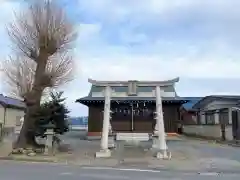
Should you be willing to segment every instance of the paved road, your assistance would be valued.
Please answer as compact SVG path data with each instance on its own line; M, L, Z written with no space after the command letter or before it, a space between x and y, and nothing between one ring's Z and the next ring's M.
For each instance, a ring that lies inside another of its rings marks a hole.
M217 144L212 144L200 141L192 140L184 140L180 141L168 142L169 148L172 152L180 152L189 158L190 164L196 161L205 163L202 164L204 168L194 169L187 168L179 170L178 167L182 167L186 165L181 161L167 169L163 168L151 168L148 166L127 166L125 165L105 168L103 163L99 166L93 164L91 167L72 165L51 164L41 163L28 163L8 161L0 161L0 180L29 180L33 179L38 180L48 179L69 180L81 179L88 180L109 180L107 179L116 180L159 180L170 179L178 180L185 179L183 180L202 179L210 180L219 179L240 179L240 149L227 146L221 146ZM95 141L89 142L85 140L79 140L84 136L84 132L69 132L64 138L64 140L71 144L75 151L78 151L95 148L99 148L99 141ZM212 172L208 172L209 168L205 168L209 165L213 166ZM172 160L167 162L174 162L175 156Z
M143 169L125 169L111 168L89 167L83 167L71 165L61 165L41 163L24 163L9 161L0 161L0 180L16 180L14 179L22 180L41 180L45 179L58 180L95 180L141 180L178 180L185 179L183 180L202 179L208 180L221 179L226 179L224 180L233 179L240 179L240 174L226 173L222 174L210 173L205 173L199 174L196 172L185 172L167 171L163 171Z

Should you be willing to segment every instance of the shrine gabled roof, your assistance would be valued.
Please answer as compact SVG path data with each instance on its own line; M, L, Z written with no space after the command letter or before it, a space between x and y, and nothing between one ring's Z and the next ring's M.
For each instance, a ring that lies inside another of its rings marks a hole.
M176 79L173 79L165 81L136 81L138 80L131 81L98 81L90 79L88 81L92 84L91 87L89 94L89 96L92 96L92 93L99 92L103 92L105 85L110 84L111 84L111 88L114 92L119 93L128 92L128 90L129 82L135 82L137 83L136 88L136 93L143 92L152 92L156 87L156 85L161 85L161 89L165 92L174 92L176 95L175 89L174 87L175 83L179 81L179 78L174 78Z
M161 86L161 92L171 94L172 97L165 97L163 94L163 101L172 101L180 103L184 103L187 101L177 96L174 85L175 85L175 83L179 81L179 78L169 80L165 81L98 81L90 79L88 80L92 85L89 93L88 96L76 100L76 102L87 103L99 101L103 102L104 100L104 95L103 93L106 86L111 86L111 90L117 95L115 96L110 98L114 101L119 101L123 102L130 101L155 101L155 97L148 97L149 93L150 94L155 92L156 86ZM132 82L136 83L135 91L136 97L129 93L129 89L132 85L131 84ZM120 94L124 94L123 96ZM118 96L119 93L120 96ZM97 96L95 95L98 94Z
M138 86L137 89L137 93L142 92L151 92L156 88L153 86ZM128 87L126 86L114 86L110 88L114 89L113 90L113 91L118 93L118 92L122 93L120 92L128 92ZM92 85L89 93L89 96L91 96L93 92L102 92L104 89L104 87ZM174 86L170 85L171 86L169 86L162 87L160 88L164 90L164 92L175 92L176 94Z

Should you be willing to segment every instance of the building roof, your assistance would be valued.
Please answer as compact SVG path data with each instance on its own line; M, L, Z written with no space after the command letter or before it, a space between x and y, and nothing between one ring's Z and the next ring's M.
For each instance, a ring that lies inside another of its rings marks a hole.
M0 104L3 104L4 106L13 107L11 108L16 108L25 109L26 107L24 102L18 99L13 98L5 96L1 94L0 95Z
M215 100L223 100L232 101L236 101L237 104L239 100L240 102L240 96L234 95L209 95L211 96L207 96L203 98L195 104L192 108L195 109L201 109L202 107Z
M193 109L193 106L197 103L202 99L204 98L202 97L185 97L183 98L189 101L181 106L183 107L183 108L188 111Z

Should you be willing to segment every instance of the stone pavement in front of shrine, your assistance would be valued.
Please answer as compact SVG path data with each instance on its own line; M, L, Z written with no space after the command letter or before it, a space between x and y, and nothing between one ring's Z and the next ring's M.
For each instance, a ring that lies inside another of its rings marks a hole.
M171 160L159 160L153 157L152 151L146 150L151 146L151 142L143 144L141 148L133 146L125 146L123 151L113 150L111 158L101 159L103 158L94 158L95 152L99 151L100 145L100 140L95 140L89 141L84 138L84 132L73 131L63 136L64 143L68 144L70 151L67 156L65 155L58 155L60 161L70 164L74 164L84 166L107 167L121 167L144 168L167 170L169 169L179 171L194 171L235 172L240 172L240 159L239 148L207 141L187 138L183 136L176 138L169 139L168 146L172 154Z

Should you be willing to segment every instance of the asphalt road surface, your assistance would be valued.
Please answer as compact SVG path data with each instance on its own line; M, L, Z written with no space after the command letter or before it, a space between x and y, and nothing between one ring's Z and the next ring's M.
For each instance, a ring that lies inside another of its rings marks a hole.
M219 179L224 179L228 180L233 179L240 179L240 174L228 173L222 173L222 174L202 172L203 173L193 172L188 172L164 171L155 170L147 169L131 169L121 168L87 167L83 167L71 165L50 164L46 163L29 163L9 161L0 161L0 179L3 180L49 180L47 179L56 180L93 180L109 180L107 179L116 180L163 180L167 179L172 180L178 180L185 179L183 180L202 179L208 180Z

